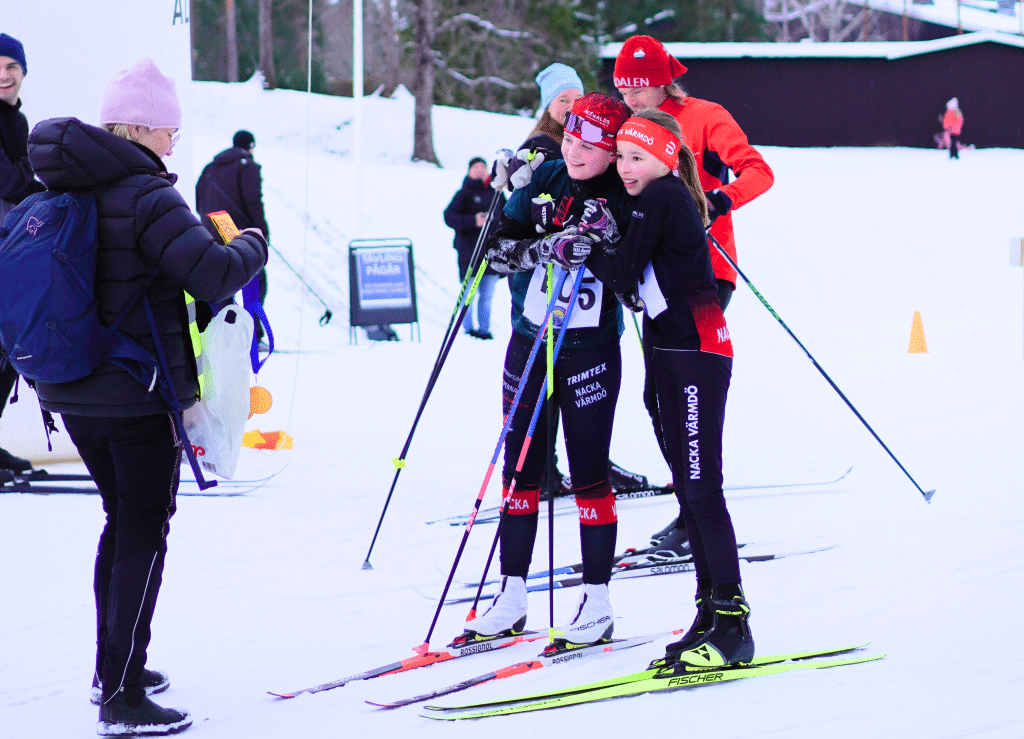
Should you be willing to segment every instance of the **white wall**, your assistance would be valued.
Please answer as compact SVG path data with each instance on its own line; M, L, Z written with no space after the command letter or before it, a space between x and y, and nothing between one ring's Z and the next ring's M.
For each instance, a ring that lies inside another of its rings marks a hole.
M182 107L182 137L167 163L169 171L179 174L178 189L194 208L194 181L191 100L191 50L188 0L0 0L0 30L24 43L28 70L21 93L24 113L32 126L46 118L72 116L94 125L98 124L99 105L107 82L115 72L129 67L142 57L151 57L164 74L174 78ZM54 454L48 454L39 408L34 393L22 382L20 402L6 408L0 423L0 447L42 463L75 456L75 450L64 431L54 437Z

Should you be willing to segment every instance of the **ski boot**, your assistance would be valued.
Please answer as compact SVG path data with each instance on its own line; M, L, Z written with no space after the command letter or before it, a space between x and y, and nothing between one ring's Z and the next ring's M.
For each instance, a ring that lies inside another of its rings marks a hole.
M528 606L526 585L523 577L507 576L503 578L501 590L495 596L489 608L480 616L469 621L466 625L465 631L448 646L455 647L462 646L468 643L485 641L504 636L514 636L524 632Z
M613 462L609 461L609 481L615 492L628 492L643 489L649 487L648 479L643 475L631 472L621 467Z
M717 668L748 663L754 658L754 642L749 626L749 607L738 584L713 585L710 609L714 615L712 627L707 631L690 647L680 652L672 669L679 671L690 671L694 668Z
M5 469L17 474L24 473L32 469L32 464L29 460L17 457L4 449L0 448L0 469Z
M684 558L689 558L691 554L691 547L685 527L674 527L660 541L649 549L649 559L653 561L668 562Z
M143 688L147 696L162 692L169 688L169 678L165 672L153 670L143 669L140 681ZM90 702L96 705L100 705L102 696L102 683L99 678L98 674L94 673L94 677L92 682Z
M659 543L670 533L675 529L679 520L678 516L670 522L667 526L650 536L651 548L656 548Z
M697 614L690 628L680 640L666 645L666 652L664 657L651 661L649 669L669 667L677 663L681 653L689 649L702 639L705 633L714 626L714 613L711 608L712 588L698 588L694 598L697 609Z
M97 734L101 736L116 736L120 735L137 736L159 736L173 734L183 731L192 725L192 716L186 711L161 707L144 695L137 705L130 705L124 693L119 691L106 703L100 706Z
M567 650L609 641L614 629L614 616L611 604L608 584L589 584L585 583L576 608L574 617L569 623L554 631L554 641L544 652Z

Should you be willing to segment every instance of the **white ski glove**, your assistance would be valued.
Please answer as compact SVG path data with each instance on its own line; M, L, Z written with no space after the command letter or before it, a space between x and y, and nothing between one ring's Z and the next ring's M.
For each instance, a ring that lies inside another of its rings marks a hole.
M542 151L521 149L515 155L508 163L508 178L513 188L520 189L529 184L535 170L545 161L545 155Z
M509 179L508 174L508 167L510 160L516 155L509 149L502 148L496 152L496 158L492 166L490 174L490 186L497 191L501 191L507 184Z

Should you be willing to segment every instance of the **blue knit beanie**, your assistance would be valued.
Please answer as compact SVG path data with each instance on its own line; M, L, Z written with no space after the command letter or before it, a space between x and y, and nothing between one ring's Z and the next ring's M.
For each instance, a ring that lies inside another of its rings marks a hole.
M541 112L545 111L553 100L563 91L571 89L577 89L584 93L584 87L580 78L574 69L562 63L553 63L538 74L536 79L541 91Z
M23 73L27 74L27 67L24 48L21 42L14 38L4 33L0 33L0 56L6 56L13 59L19 63L22 69Z

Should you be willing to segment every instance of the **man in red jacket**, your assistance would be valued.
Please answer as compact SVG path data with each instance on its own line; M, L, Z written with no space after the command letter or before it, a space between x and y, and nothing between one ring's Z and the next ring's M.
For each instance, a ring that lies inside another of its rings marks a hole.
M713 224L710 232L733 259L737 259L731 211L749 202L769 189L774 181L774 175L759 153L750 145L744 132L728 112L719 104L688 96L673 80L686 72L686 67L668 53L659 40L641 35L627 39L617 57L614 69L614 84L632 111L655 108L673 115L681 126L683 141L694 154L702 188L706 195ZM653 549L667 557L688 555L687 538L681 517L652 536ZM712 263L722 309L726 308L735 289L737 273L709 242ZM644 402L654 424L655 433L665 454L650 362L651 346L644 336L645 364L648 368L644 391ZM729 181L729 170L735 174L735 180Z

